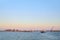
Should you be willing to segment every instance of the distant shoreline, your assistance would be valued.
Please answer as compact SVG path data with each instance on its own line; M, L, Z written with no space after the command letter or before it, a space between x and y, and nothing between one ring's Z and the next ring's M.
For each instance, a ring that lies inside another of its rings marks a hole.
M39 30L0 30L0 32L60 32L60 30L49 30L45 31Z

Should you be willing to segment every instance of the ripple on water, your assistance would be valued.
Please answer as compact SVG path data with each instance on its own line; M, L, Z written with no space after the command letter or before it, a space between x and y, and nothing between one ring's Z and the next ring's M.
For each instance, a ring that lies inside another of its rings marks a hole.
M57 33L51 32L42 33L38 32L0 32L0 40L59 40L60 38L60 31L59 33L55 32Z

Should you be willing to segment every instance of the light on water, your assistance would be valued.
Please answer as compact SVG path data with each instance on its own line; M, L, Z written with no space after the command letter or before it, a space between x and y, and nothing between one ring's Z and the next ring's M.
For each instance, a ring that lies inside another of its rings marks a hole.
M0 40L60 40L60 32L48 32L44 33L36 32L0 32Z

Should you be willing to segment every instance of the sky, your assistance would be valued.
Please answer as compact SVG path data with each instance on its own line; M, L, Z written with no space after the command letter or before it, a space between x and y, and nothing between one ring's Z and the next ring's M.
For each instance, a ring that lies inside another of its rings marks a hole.
M54 27L54 29L60 29L60 0L0 0L0 29L6 29L11 28L16 29L14 28L19 29L44 29L42 30L47 29L48 29L52 27L53 25Z

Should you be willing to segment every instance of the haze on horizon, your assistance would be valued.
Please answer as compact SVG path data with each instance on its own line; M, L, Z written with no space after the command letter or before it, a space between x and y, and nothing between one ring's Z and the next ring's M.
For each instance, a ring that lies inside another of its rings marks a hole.
M47 29L51 29L52 26L54 26L54 29L58 29L59 31L60 27L60 0L0 0L0 29L7 29L11 28L16 29L24 29L22 30L29 29L27 30L34 29L43 29L43 30Z

